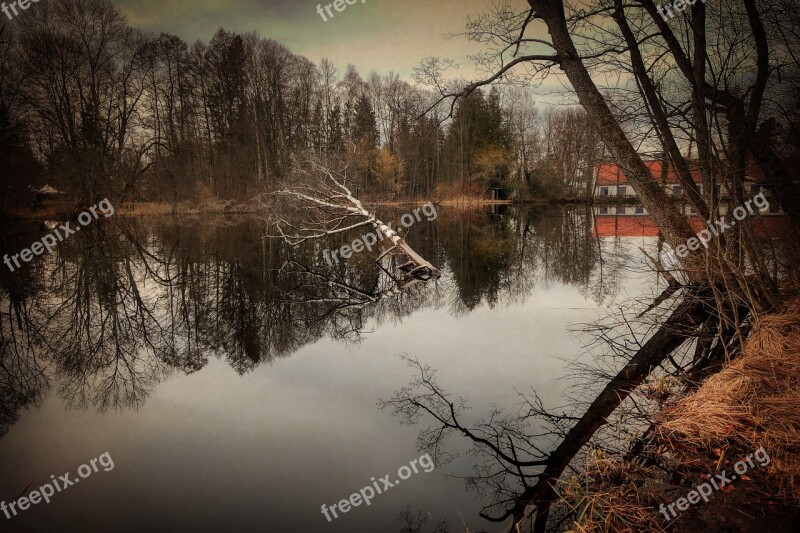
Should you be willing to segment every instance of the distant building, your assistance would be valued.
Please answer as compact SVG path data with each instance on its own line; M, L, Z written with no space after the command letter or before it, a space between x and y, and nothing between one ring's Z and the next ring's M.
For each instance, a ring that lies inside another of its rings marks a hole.
M501 201L508 200L508 192L506 189L499 187L493 187L489 189L490 195L490 200L495 201Z
M593 235L599 237L653 237L659 235L659 228L644 206L636 202L637 197L626 176L616 164L604 163L595 166L595 197L621 201L615 202L599 202L593 206ZM777 202L772 201L767 212L761 212L752 222L755 233L759 238L778 238L785 235L789 228L788 221ZM673 168L663 172L663 165L661 161L646 162L654 179L663 184L668 194L679 200L683 197L683 190ZM763 191L769 197L769 192L761 186L763 174L758 167L747 170L744 195L748 197L754 197ZM700 231L706 226L688 202L682 202L679 209L686 215L693 230ZM699 169L692 169L692 178L702 195L703 190ZM717 208L719 216L728 216L732 207L725 202ZM728 197L727 192L724 188L719 191L723 199Z
M593 191L595 198L618 199L631 199L637 196L627 177L620 167L613 163L601 163L595 165L594 174L595 185ZM684 198L684 191L674 167L669 166L665 170L663 161L646 161L645 163L655 181L662 184L668 195L678 198ZM756 165L748 165L745 181L745 193L754 196L762 191L763 173ZM691 164L690 171L692 179L702 194L703 188L701 173L695 164ZM727 192L724 187L718 191L722 197L727 197Z
M640 204L629 204L625 205L617 204L600 204L593 207L593 215L600 217L613 216L638 217L645 217L649 218L650 214L646 208ZM785 213L776 202L771 202L768 210L759 213L761 216L768 215L784 215ZM684 215L694 218L697 214L691 206L683 204L681 211ZM728 205L720 205L718 211L719 216L728 216L730 209Z

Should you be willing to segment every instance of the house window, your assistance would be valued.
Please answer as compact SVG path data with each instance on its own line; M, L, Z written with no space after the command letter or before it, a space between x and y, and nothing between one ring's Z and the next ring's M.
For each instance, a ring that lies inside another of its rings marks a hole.
M638 214L643 214L644 212L644 207L640 205L635 207L635 213Z
M600 207L599 210L599 214L602 215L606 215L610 212L609 211L607 207Z
M756 195L760 193L761 191L761 186L758 184L752 184L751 187L751 193L752 195Z
M609 194L609 188L607 187L601 187L600 190L600 195L603 196L608 196Z
M627 196L627 187L625 186L619 186L618 189L618 196Z
M678 196L682 195L682 187L680 186L674 186L673 185L672 190L673 195Z

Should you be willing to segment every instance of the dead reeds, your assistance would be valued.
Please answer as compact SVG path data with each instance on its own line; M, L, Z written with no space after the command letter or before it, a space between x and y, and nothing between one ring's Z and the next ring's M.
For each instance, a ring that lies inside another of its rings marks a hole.
M652 483L654 472L650 469L615 458L605 458L597 450L589 453L589 463L584 473L559 482L557 488L561 505L569 508L573 516L570 531L577 533L636 533L643 531L659 533L664 531L654 511L662 501L663 496L658 484Z
M776 495L800 502L800 357L800 300L795 300L781 313L761 317L746 341L742 355L721 371L706 380L698 390L681 399L664 411L658 430L662 441L670 443L673 449L714 450L733 460L740 460L738 456L752 452L763 446L771 458L768 480Z
M782 313L759 316L745 343L741 355L695 390L664 408L659 414L648 449L648 456L660 465L648 461L647 466L618 457L607 458L593 454L580 475L558 482L559 506L571 510L571 531L586 533L621 531L663 531L666 524L657 511L660 504L674 501L706 473L732 469L733 464L763 447L772 461L768 465L751 470L743 479L758 478L758 486L771 501L796 504L800 499L800 298L785 306ZM681 483L668 472L675 473L689 483Z

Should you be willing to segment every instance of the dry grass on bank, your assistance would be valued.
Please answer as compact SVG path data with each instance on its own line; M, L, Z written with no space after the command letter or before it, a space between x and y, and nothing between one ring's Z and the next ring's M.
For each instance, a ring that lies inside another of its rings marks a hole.
M114 217L154 217L178 215L185 216L197 216L209 214L249 214L258 212L251 203L238 203L231 200L206 199L198 202L181 202L175 205L168 202L121 202L113 204L115 210ZM22 208L12 208L8 210L7 215L14 219L29 220L58 220L71 218L84 209L76 207L75 202L63 201L48 201L38 206Z
M744 489L751 480L757 491L740 494L738 502L716 492L710 502L699 507L700 514L686 514L679 525L670 522L671 529L698 531L710 526L705 520L741 514L741 506L750 505L759 513L776 512L772 519L773 524L781 524L780 504L790 507L800 503L800 298L786 306L782 313L761 317L746 341L742 355L721 371L708 379L697 390L678 400L659 414L655 434L656 447L671 470L682 471L691 481L678 486L663 469L652 467L643 467L620 458L591 460L585 472L559 484L560 503L576 513L570 530L582 533L652 531L664 531L664 521L657 508L687 494L698 474L733 469L734 463L763 447L771 459L769 466L752 468L743 479L735 482L734 491ZM765 498L768 507L761 504L752 494Z
M711 377L695 392L682 399L663 413L664 419L658 428L663 440L677 446L709 450L715 449L722 452L721 461L727 462L737 460L763 446L773 461L769 466L768 482L773 493L784 499L800 502L800 300L795 300L781 313L761 318L746 342L742 355L720 372Z
M567 507L574 515L570 531L576 533L637 533L643 531L658 533L664 531L652 510L657 507L664 497L657 485L647 484L656 474L650 469L616 459L597 458L595 452L590 454L590 463L581 475L572 477L564 482L559 482L558 489L561 505Z
M150 202L124 203L116 207L118 216L131 216L135 217L150 216L190 215L217 214L240 214L256 212L251 204L239 204L233 201L211 200L206 200L198 203L181 202L176 205L162 202Z
M116 217L196 216L211 214L229 215L242 214L264 214L264 209L252 202L238 202L231 200L221 200L214 197L208 197L198 201L185 201L177 203L148 201L140 202L120 202L114 204ZM20 220L67 219L78 213L81 209L77 208L75 202L63 201L47 201L35 207L8 208L5 215L11 218ZM510 201L492 201L481 197L462 196L434 203L441 205L466 211L490 205L510 204ZM425 199L391 200L365 197L361 199L367 205L388 208L401 208L421 206L430 201Z
M490 200L480 196L473 196L461 195L443 200L439 203L445 207L467 209L473 209L479 207L490 205L508 205L512 203L510 200Z

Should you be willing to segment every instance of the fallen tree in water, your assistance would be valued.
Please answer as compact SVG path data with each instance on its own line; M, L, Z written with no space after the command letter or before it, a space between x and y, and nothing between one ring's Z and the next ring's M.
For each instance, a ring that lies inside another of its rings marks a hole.
M255 201L269 210L274 219L278 234L272 236L281 238L291 246L296 246L311 240L324 239L363 228L372 228L393 245L378 258L392 255L405 257L407 261L397 262L394 270L399 282L415 279L425 281L440 278L440 271L418 253L390 226L364 207L361 201L355 196L347 185L348 181L349 162L345 162L341 169L335 169L333 164L310 157L303 164L299 165L290 180L291 185L268 195L258 196Z

